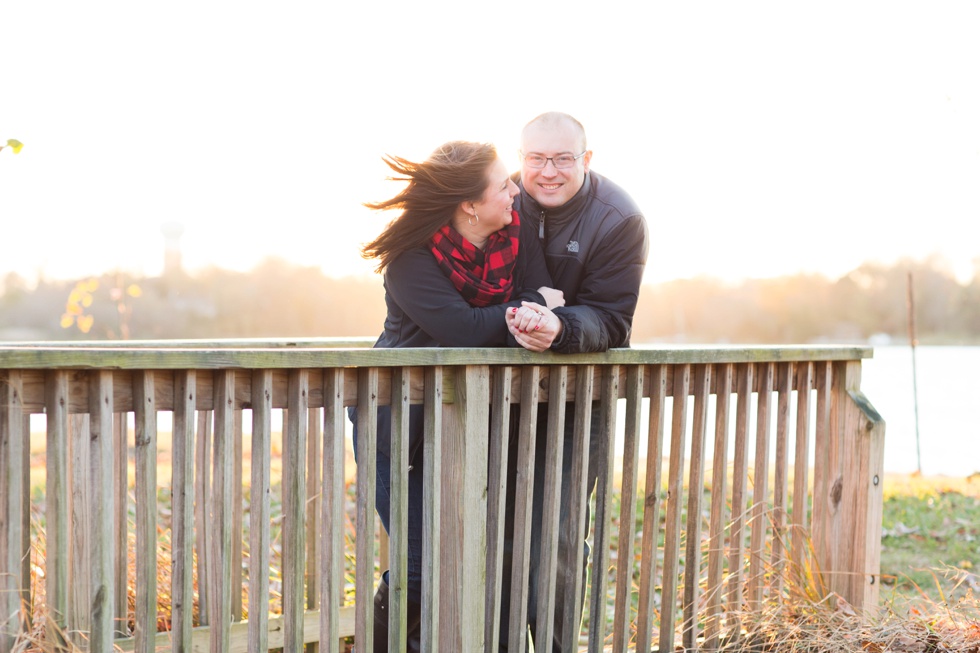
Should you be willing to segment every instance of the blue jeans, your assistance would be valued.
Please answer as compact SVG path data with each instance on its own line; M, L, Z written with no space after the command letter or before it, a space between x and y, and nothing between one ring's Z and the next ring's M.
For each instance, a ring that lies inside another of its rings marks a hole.
M423 494L424 466L422 446L423 432L423 406L412 405L409 412L410 432L409 443L408 502L407 563L407 599L421 605L423 538L424 527L423 516L424 498ZM376 461L376 509L385 531L390 534L391 482L390 409L386 406L378 408L378 445ZM354 426L353 434L355 462L357 458L357 446L358 434L356 408L350 406L347 413ZM387 569L383 576L387 583Z

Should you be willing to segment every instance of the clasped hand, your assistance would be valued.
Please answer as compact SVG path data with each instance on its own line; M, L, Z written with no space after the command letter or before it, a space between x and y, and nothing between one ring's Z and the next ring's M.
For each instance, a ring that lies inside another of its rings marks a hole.
M531 351L540 352L548 350L553 342L561 334L562 322L550 309L554 307L565 305L562 291L549 288L540 289L549 306L543 306L537 303L524 301L521 307L511 307L506 313L506 320L508 328L520 345Z

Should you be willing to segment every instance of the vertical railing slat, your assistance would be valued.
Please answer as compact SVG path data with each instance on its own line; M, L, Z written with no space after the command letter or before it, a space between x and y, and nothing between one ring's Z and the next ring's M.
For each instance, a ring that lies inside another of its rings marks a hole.
M557 571L560 508L562 491L562 474L564 450L565 415L568 372L567 366L551 366L549 373L548 386L549 392L546 445L544 466L545 472L541 522L542 526L537 583L537 602L535 647L547 649L554 638L555 594Z
M424 376L424 440L423 444L424 472L423 482L426 489L423 510L424 533L422 595L422 624L421 643L423 651L440 651L440 593L437 589L441 587L440 565L441 559L441 485L438 481L442 466L442 446L443 370L441 366L425 367Z
M589 526L586 522L585 511L592 488L588 484L588 471L590 467L590 453L592 406L594 379L594 367L589 364L576 367L574 417L574 440L571 452L569 483L572 499L567 528L572 535L573 546L567 547L565 560L560 562L557 573L565 576L566 597L560 621L562 630L558 635L566 648L577 647L580 638L583 588L586 562L582 554L582 544L587 537Z
M749 433L751 414L751 398L753 387L754 366L750 363L737 365L737 399L732 479L732 498L727 595L727 611L733 615L738 615L743 606L743 588L745 576L745 563L744 558L748 475ZM733 632L738 633L737 619L733 626Z
M154 649L157 617L157 567L156 563L157 537L156 519L157 511L157 430L154 377L151 373L141 370L133 376L133 397L135 421L135 437L136 559L135 649L139 653L148 653Z
M45 522L46 528L45 588L48 626L46 633L50 641L56 645L64 644L63 635L67 627L68 601L68 458L68 373L63 370L56 370L45 374L45 407L47 423L46 450Z
M673 389L671 439L668 467L668 490L666 510L663 581L662 586L661 625L659 642L660 650L667 651L673 650L675 637L675 623L681 531L681 508L683 501L683 473L686 444L687 410L691 370L690 364L675 366Z
M769 443L771 428L771 415L772 393L774 382L774 363L765 363L760 366L761 377L758 395L756 427L756 452L753 475L752 508L750 512L751 527L748 586L748 600L751 609L757 610L761 608L764 585L766 537L769 525L768 483Z
M174 382L173 441L173 464L171 494L172 500L172 566L173 570L171 590L172 604L172 653L190 653L193 622L193 571L192 567L194 512L194 431L197 391L195 371L181 370L175 373Z
M214 427L213 460L211 491L211 530L209 537L211 558L209 562L210 579L209 598L211 603L210 646L211 653L223 653L228 650L230 641L231 603L231 570L232 506L233 458L235 375L233 370L222 370L214 374Z
M485 570L487 498L486 493L488 475L490 378L488 365L468 365L463 368L465 382L456 384L456 405L464 410L463 486L460 516L463 526L462 570ZM482 651L486 639L484 629L486 579L481 571L462 574L461 630L463 651Z
M649 651L653 630L657 559L661 503L662 465L665 416L665 401L667 394L667 365L655 365L650 367L650 377L647 455L644 479L644 500L639 589L636 641L637 650Z
M726 521L725 514L727 491L728 428L733 378L733 364L728 363L718 366L716 376L716 412L711 482L711 502L709 522L708 572L706 588L705 627L705 639L704 648L709 651L718 649L720 640L723 597L724 546Z
M694 377L694 402L690 468L688 483L687 521L685 532L686 546L685 550L682 610L683 616L682 639L685 649L695 652L698 648L700 595L701 552L701 528L705 466L705 443L707 427L708 403L712 379L711 365L701 364L696 366Z
M373 633L374 559L376 478L378 386L378 368L359 368L358 373L357 404L357 425L358 431L357 450L357 498L356 537L355 640L359 649L367 651L374 650Z
M606 631L608 571L612 532L615 456L616 411L619 394L619 365L603 366L602 386L600 393L600 409L599 442L596 450L601 457L596 467L598 471L595 505L596 509L593 543L593 567L589 614L589 651L598 651L602 649Z
M516 472L511 591L509 607L508 649L521 653L526 650L529 569L530 565L531 529L538 404L537 392L540 379L540 368L535 365L521 369L521 400L518 433L519 440Z
M303 647L303 620L305 608L304 586L305 568L305 538L304 525L306 497L307 416L309 397L308 370L294 369L289 371L287 395L288 417L283 446L283 545L282 549L283 587L284 650L298 653Z
M620 510L617 560L615 598L612 651L625 653L630 639L630 619L634 542L638 472L640 417L643 392L643 371L640 366L632 365L626 369L626 409L624 429L624 454L622 465Z
M91 373L89 388L90 436L89 480L90 520L88 527L90 534L90 561L92 572L90 603L91 626L90 639L90 650L94 653L111 653L113 639L115 607L113 563L116 546L113 535L113 440L113 379L111 371L98 370Z
M22 568L25 563L23 559L23 503L24 499L23 476L29 473L23 466L23 451L25 446L29 448L29 442L23 431L22 376L21 371L9 371L0 376L0 487L3 491L0 500L0 651L7 653L13 649L16 637L24 628L22 608Z
M776 377L778 394L773 499L773 535L771 549L771 558L772 578L770 583L772 596L777 597L781 594L783 586L787 544L786 533L789 481L789 430L791 395L794 371L791 363L778 364Z
M389 519L390 532L389 547L389 650L401 651L405 649L407 636L406 628L408 579L407 558L409 448L409 413L410 369L405 367L392 369L391 392L391 421L390 438L391 468L390 477L391 497ZM376 647L381 643L375 642Z
M838 534L834 525L838 511L840 498L839 459L839 451L832 426L834 371L832 362L820 362L815 365L816 407L814 443L812 517L811 538L816 556L815 565L824 575L838 568L834 538ZM827 576L828 590L834 587L832 578Z
M494 653L499 649L500 618L504 537L504 525L506 518L507 469L509 452L512 370L511 366L497 366L493 371L488 482L488 524L487 547L487 591L485 625L486 639L485 653Z
M321 554L320 570L321 578L319 585L321 593L320 629L322 653L340 653L340 616L339 607L344 600L344 556L345 446L344 377L343 368L333 368L323 371L323 394L324 402L321 521L324 529L319 542Z
M796 421L795 455L792 506L792 519L791 558L796 566L795 572L798 580L802 580L802 573L809 558L809 549L806 545L809 525L809 490L808 477L810 464L809 455L810 429L810 419L812 400L811 391L814 381L814 364L810 361L797 366L797 398Z
M68 614L66 618L69 638L76 646L83 647L91 626L88 599L91 593L90 536L89 530L90 518L88 475L90 452L88 445L91 419L88 413L71 415L69 422L70 426L68 459L69 463L69 529Z
M251 393L252 426L251 447L249 534L249 634L248 653L264 653L268 650L269 596L269 572L271 525L271 480L272 384L272 370L256 370L252 372Z

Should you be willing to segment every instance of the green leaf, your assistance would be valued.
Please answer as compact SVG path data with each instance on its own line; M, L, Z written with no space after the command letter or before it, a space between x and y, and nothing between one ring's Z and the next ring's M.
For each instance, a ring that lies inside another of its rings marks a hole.
M11 147L14 154L19 153L23 147L23 144L15 139L8 139L7 146Z

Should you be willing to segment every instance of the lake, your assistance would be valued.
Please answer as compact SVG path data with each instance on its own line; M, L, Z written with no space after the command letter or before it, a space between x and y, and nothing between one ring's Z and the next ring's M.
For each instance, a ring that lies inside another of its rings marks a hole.
M873 359L863 361L862 390L886 421L885 470L889 472L912 472L917 470L915 390L917 386L919 447L923 475L965 476L980 471L980 423L971 410L980 403L980 376L975 372L980 364L980 347L917 347L915 351L916 382L913 386L912 349L907 346L875 346Z

